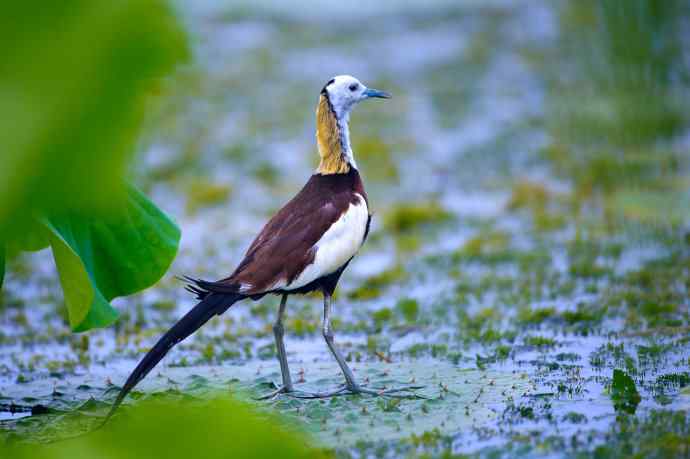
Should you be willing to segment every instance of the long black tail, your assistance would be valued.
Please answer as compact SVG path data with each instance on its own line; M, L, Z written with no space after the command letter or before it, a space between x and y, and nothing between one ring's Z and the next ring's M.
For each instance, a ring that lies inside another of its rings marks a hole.
M236 302L245 297L239 293L206 293L200 302L185 315L169 330L165 333L144 357L130 375L122 388L104 421L107 422L127 395L160 361L171 349L175 345L196 331L215 315L220 315Z

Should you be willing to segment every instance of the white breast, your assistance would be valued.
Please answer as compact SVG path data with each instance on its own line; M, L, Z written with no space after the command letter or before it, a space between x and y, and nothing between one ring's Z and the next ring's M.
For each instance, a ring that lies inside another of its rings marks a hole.
M319 278L332 273L338 269L357 253L363 242L368 219L368 209L365 201L361 195L357 194L358 202L350 205L337 221L333 223L315 245L316 252L314 262L306 267L304 271L291 283L285 287L285 290L292 290L302 287Z

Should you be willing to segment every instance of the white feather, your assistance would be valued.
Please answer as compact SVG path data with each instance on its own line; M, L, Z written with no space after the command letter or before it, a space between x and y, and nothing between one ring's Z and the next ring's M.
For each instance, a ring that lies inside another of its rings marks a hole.
M340 218L332 224L315 245L316 253L313 263L307 266L301 274L291 283L283 288L286 290L293 290L302 287L319 278L333 273L355 255L363 243L368 219L368 210L365 199L357 193L358 203L350 205Z

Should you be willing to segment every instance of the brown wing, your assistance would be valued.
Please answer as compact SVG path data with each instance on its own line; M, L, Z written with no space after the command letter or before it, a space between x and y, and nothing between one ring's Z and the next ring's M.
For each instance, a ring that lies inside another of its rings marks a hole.
M278 284L287 284L297 278L304 268L313 262L315 254L314 246L322 236L347 208L350 199L343 194L327 198L311 196L309 200L301 193L278 212L265 226L250 247L241 263L232 275L226 281L240 286L242 292L250 295L268 291Z
M301 191L276 214L264 227L248 249L244 258L232 275L216 282L189 279L196 287L190 290L202 297L208 292L239 292L248 296L259 295L291 282L314 260L315 253L314 246L331 225L348 209L350 203L357 202L356 193L366 197L357 171L353 168L351 173L328 175L313 175Z
M314 174L300 192L289 202L264 226L247 251L244 258L232 275L215 282L186 278L192 283L187 288L201 298L210 292L233 293L241 293L247 296L260 295L274 289L276 285L286 284L297 278L304 268L313 262L315 254L314 246L331 225L347 210L350 204L358 202L357 194L368 200L359 174L354 167L348 173L327 175Z

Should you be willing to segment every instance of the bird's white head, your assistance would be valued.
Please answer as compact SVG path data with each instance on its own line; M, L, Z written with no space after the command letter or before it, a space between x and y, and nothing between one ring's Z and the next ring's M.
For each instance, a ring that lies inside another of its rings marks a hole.
M391 98L390 94L374 89L368 88L355 77L348 75L339 75L328 81L320 93L327 97L336 115L340 119L347 118L348 114L356 103L369 98Z
M350 111L356 103L369 98L391 98L388 93L374 89L368 88L355 78L348 75L339 75L328 81L321 91L316 111L317 131L316 135L319 152L321 159L317 172L323 174L347 173L351 167L357 168L350 143L348 122Z

